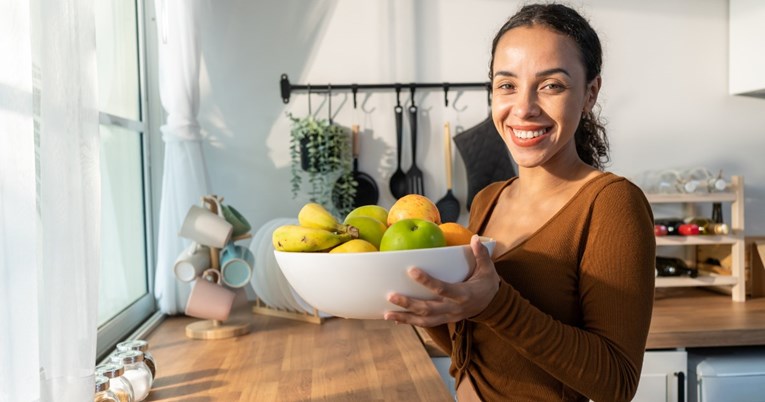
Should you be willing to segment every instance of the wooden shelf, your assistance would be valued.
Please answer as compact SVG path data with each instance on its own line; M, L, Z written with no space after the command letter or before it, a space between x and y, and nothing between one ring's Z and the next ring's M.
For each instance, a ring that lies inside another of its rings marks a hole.
M646 194L646 197L649 202L654 204L663 203L702 203L709 202L707 203L720 202L731 202L736 201L737 194L733 192L723 192L719 193L710 193L688 194Z
M665 236L656 236L656 246L677 246L684 247L685 260L691 266L696 265L698 252L701 247L723 245L730 249L730 259L726 268L730 269L731 275L704 275L696 278L684 277L656 277L656 288L689 287L713 287L725 292L730 291L732 301L746 302L745 276L744 213L744 185L743 178L739 176L732 176L730 191L718 193L676 194L645 194L650 204L679 204L683 206L686 216L698 216L698 204L705 203L729 203L731 235Z
M734 233L729 235L706 235L684 236L656 236L656 246L676 246L699 245L730 244L735 244L744 238L741 234Z
M730 276L714 275L701 275L695 278L685 277L657 277L655 285L656 288L669 287L687 287L710 286L716 286L735 285L739 282L739 278Z

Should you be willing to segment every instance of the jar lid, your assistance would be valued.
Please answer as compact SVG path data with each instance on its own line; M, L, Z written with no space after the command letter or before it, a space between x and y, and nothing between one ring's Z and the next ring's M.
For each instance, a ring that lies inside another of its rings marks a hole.
M124 368L123 364L112 362L114 363L107 363L96 367L96 374L104 376L110 378L115 378L121 376L124 372Z
M95 392L100 392L108 390L110 387L110 382L109 378L106 377L101 375L96 375L95 378Z
M143 352L134 350L130 350L128 351L123 351L117 353L111 357L111 361L116 363L129 364L140 362L144 360Z
M144 340L130 340L128 341L124 341L117 344L116 346L118 351L134 350L138 350L144 352L148 349L148 342Z

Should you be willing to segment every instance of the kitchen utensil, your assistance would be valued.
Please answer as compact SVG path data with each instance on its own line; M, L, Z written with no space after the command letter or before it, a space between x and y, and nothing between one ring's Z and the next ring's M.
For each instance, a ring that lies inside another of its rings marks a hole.
M373 205L377 204L379 197L379 191L376 183L372 177L366 173L358 171L359 141L359 125L355 123L352 127L352 142L353 168L352 177L357 183L356 193L354 197L353 204L354 208L365 205ZM341 190L340 185L342 181L338 179L333 190L333 201L336 207L340 207L339 202L339 193Z
M413 194L425 195L423 173L418 167L416 163L417 124L418 108L414 105L409 106L410 120L412 151L412 164L406 175L407 181L408 193Z
M403 108L398 104L394 109L396 121L396 133L397 155L397 168L390 179L390 190L392 195L397 199L402 197L407 194L408 189L407 178L401 167L401 156L402 152L403 130L402 126L403 114Z
M456 222L459 217L460 212L459 211L460 207L459 202L452 192L452 173L451 138L449 121L444 124L444 152L446 168L447 186L447 192L445 196L439 200L436 204L440 214L442 222Z
M220 285L220 277L215 278L215 283L209 281L204 278L204 273L201 278L198 278L192 288L188 298L185 310L185 315L193 317L221 321L225 321L228 317L231 310L235 294L230 290ZM217 273L217 270L211 269Z
M179 232L179 236L189 239L206 246L218 248L223 248L231 237L233 230L233 226L221 215L206 208L192 205L187 213Z
M516 175L506 145L497 131L490 117L477 125L455 136L454 141L465 164L467 174L468 194L466 207L469 211L474 196L482 189L493 182L506 180Z
M254 256L247 247L236 245L233 242L228 244L221 253L221 265L220 274L222 282L229 287L234 288L240 288L249 283L252 273L252 268L254 264Z
M185 249L178 257L174 265L174 272L177 279L184 282L188 282L192 281L196 278L206 269L211 267L210 253L210 249L206 246L201 245L193 241L190 246Z

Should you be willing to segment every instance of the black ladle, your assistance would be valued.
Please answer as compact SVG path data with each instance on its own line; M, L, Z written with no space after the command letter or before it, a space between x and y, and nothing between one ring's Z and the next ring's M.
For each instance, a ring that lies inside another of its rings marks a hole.
M455 222L458 220L460 212L460 206L459 202L452 192L452 173L451 140L450 127L447 121L444 125L444 150L446 165L447 189L447 194L436 203L437 208L439 211L442 222Z
M403 136L403 109L398 103L394 109L396 121L396 133L397 155L397 168L391 177L389 185L391 193L394 198L398 199L409 193L408 192L408 185L407 178L401 167L401 160Z

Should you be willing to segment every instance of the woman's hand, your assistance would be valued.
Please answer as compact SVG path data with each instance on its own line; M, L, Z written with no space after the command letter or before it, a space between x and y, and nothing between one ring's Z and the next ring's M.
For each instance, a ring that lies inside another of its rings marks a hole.
M388 295L388 301L404 308L408 311L385 312L384 319L425 327L430 327L449 322L454 322L477 315L485 309L498 291L499 283L499 277L497 273L486 248L480 242L479 237L474 235L471 240L470 245L476 260L476 266L472 273L464 282L452 284L435 279L416 267L410 268L408 273L414 280L428 288L437 296L435 300L424 300L408 297L395 293Z

